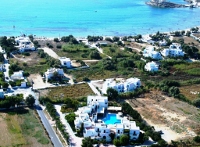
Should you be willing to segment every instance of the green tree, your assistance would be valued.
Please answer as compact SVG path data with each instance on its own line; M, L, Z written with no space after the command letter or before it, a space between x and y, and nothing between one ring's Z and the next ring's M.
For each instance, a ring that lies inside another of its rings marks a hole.
M115 134L114 133L110 133L109 135L112 141L114 140L115 136Z
M117 146L121 146L121 143L119 139L114 139L113 142L114 145Z
M177 97L178 96L180 92L178 87L173 86L169 88L169 94L174 97Z
M123 135L121 135L120 138L120 144L123 146L125 146L129 144L129 136L125 134Z
M59 42L59 39L58 38L54 38L54 42Z
M113 42L117 42L121 39L119 37L115 36L113 38Z
M74 131L75 127L74 122L76 116L75 113L71 113L67 115L66 114L65 118L72 128Z
M185 31L183 29L181 32L181 35L184 35L185 33Z
M84 123L81 123L80 132L80 136L83 137L84 125Z
M200 143L200 136L195 136L193 139L195 142Z
M35 97L34 99L33 95L29 95L27 96L25 101L28 106L33 106L35 102Z
M178 31L175 31L175 36L180 36L182 34Z
M191 33L192 32L188 31L186 32L186 36L190 37Z
M200 107L200 98L196 99L193 101L193 103L196 107Z
M93 143L92 145L93 140L89 137L87 137L82 140L82 145L80 146L85 147L93 147Z
M112 100L118 98L118 91L116 91L116 90L112 88L108 88L107 91L107 95L109 100Z
M8 88L9 84L5 82L2 82L2 87L6 89Z
M0 53L0 62L4 62L4 58L3 53Z
M96 50L93 51L89 54L91 55L89 55L91 59L101 59L101 57L98 51Z

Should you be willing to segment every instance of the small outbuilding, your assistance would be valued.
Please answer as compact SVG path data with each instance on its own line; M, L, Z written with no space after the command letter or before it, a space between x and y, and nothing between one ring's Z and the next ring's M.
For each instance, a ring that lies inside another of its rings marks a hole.
M59 59L61 63L62 66L64 67L71 68L71 62L70 58L62 57L59 58Z
M157 72L159 67L158 63L157 65L156 62L151 61L153 62L149 62L144 66L146 67L144 67L146 71L155 72Z

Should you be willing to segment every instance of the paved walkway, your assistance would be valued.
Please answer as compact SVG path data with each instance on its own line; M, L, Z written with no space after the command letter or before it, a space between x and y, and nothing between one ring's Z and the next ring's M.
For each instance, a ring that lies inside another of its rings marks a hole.
M50 56L56 59L57 59L61 58L51 49L47 47L45 47L40 49L43 49L45 53L46 53Z
M91 81L89 82L88 83L88 84L94 93L98 95L102 95L101 94L92 83L92 81Z
M104 53L103 54L103 49L98 47L94 44L91 44L90 46L97 49L100 53L105 55L109 58L112 59L112 57Z
M65 125L66 129L70 136L70 143L71 143L70 147L81 147L82 143L82 139L84 139L76 136L75 135L69 124L66 120L65 118L65 114L64 114L59 110L61 110L61 106L59 105L54 105L56 110L58 111L56 112L60 115L60 119L63 125Z

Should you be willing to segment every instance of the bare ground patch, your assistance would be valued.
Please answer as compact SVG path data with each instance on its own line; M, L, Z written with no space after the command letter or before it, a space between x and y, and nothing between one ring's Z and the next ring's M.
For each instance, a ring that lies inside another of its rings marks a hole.
M32 74L28 77L29 81L33 81L33 87L34 89L39 88L45 88L46 86L50 86L50 84L44 82L41 76L42 75L36 74Z
M178 100L171 97L163 97L163 95L159 92L154 92L156 91L145 94L144 98L138 98L135 100L129 100L129 102L133 108L137 110L141 115L150 125L154 126L157 131L162 130L164 134L162 135L163 139L164 139L169 142L172 140L179 140L184 138L193 137L197 134L200 133L200 112L197 108L190 105L184 102Z

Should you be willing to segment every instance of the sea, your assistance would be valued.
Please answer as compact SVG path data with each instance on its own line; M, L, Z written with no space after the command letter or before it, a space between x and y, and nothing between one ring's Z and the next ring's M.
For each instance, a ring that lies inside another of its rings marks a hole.
M157 32L157 31L164 32L187 29L196 26L200 26L200 8L159 8L146 5L144 0L0 0L0 36L18 36L22 34L49 37L59 37L68 35L72 35L78 37L85 37L89 35L114 36L125 36L141 34L149 34ZM182 4L186 4L186 2L182 0L168 0L172 2Z

